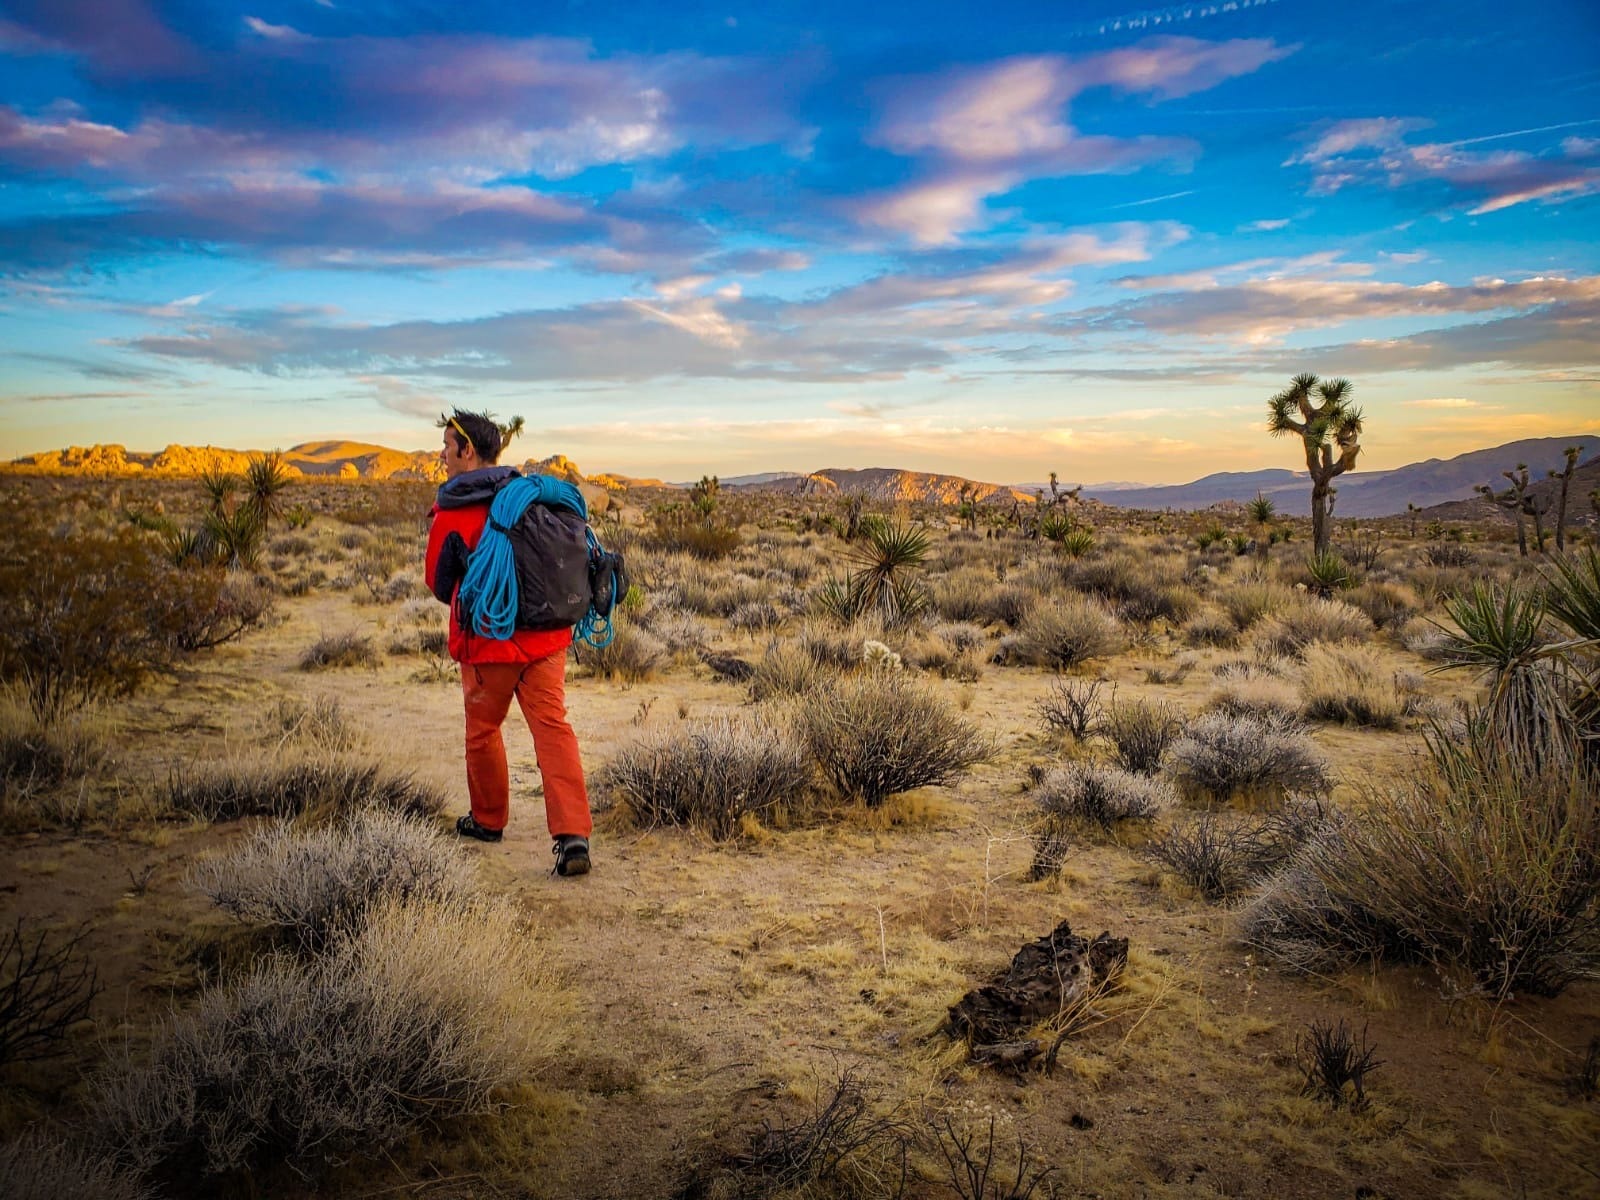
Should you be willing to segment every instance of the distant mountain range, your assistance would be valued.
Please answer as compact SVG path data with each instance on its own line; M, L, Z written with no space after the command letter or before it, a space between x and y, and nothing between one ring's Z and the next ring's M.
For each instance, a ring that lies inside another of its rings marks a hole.
M1526 462L1535 481L1563 465L1565 447L1581 443L1587 450L1571 491L1578 506L1600 480L1600 433L1567 437L1523 440L1446 459L1432 459L1387 471L1353 473L1337 478L1336 517L1372 517L1405 513L1409 503L1423 509L1469 502L1478 505L1473 489L1482 483L1505 487L1500 472ZM1032 503L1047 484L995 484L950 475L886 468L855 470L830 468L808 473L776 472L721 478L720 485L732 492L767 492L790 495L857 495L884 502L958 503L965 491L984 504ZM1286 516L1308 513L1310 486L1306 473L1283 469L1216 473L1183 485L1154 487L1120 482L1086 486L1083 498L1119 508L1194 510L1245 503L1262 493ZM120 445L95 445L47 452L16 459L13 466L41 471L109 475L142 474L192 476L208 470L242 471L252 451L170 445L160 452L130 452ZM442 480L443 471L433 451L401 451L347 440L303 443L283 452L284 464L305 477ZM572 461L557 455L520 464L523 468L612 489L688 486L611 474L583 475Z
M1372 517L1405 513L1409 503L1423 509L1452 502L1474 500L1474 487L1488 483L1501 490L1507 485L1500 472L1526 462L1532 479L1544 479L1546 470L1563 468L1565 448L1578 443L1586 447L1580 471L1600 461L1600 434L1524 440L1459 455L1447 460L1431 459L1387 471L1350 473L1336 478L1336 517ZM1305 471L1273 470L1216 473L1187 484L1167 487L1086 488L1082 495L1112 506L1153 510L1197 510L1228 502L1247 503L1259 493L1273 500L1281 513L1300 516L1309 512L1311 484ZM1587 488L1575 494L1580 498L1587 495Z

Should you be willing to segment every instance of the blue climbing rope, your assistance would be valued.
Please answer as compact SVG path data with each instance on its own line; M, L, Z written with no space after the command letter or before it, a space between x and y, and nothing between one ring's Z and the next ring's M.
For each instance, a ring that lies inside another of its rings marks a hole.
M469 558L468 568L457 595L463 611L471 613L474 634L506 641L514 634L519 598L512 548L507 533L522 517L530 505L537 502L574 511L587 521L587 509L581 493L572 484L543 475L512 478L495 495L484 531ZM587 535L593 545L592 531Z
M596 649L603 649L610 645L615 635L615 627L609 616L619 599L617 595L618 580L614 571L610 576L608 584L611 593L606 603L601 603L602 597L597 597L575 627L575 637ZM586 534L591 562L601 549L591 528Z

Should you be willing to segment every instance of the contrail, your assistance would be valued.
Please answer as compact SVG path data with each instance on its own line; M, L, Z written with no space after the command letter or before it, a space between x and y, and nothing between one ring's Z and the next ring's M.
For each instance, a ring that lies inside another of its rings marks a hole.
M1274 4L1278 0L1215 0L1215 2L1180 4L1145 10L1097 20L1078 27L1069 33L1068 37L1089 37L1121 32L1146 30L1206 18L1231 14Z
M1525 135L1573 128L1596 124L1600 124L1600 118L1591 118L1557 124L1500 133L1453 141L1445 144L1454 147L1458 147Z

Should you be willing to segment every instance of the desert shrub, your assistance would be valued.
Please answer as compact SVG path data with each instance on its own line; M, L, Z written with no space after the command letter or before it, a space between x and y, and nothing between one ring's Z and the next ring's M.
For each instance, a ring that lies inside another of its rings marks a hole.
M19 1060L43 1058L61 1052L69 1028L86 1018L99 988L96 971L81 954L85 928L81 927L52 943L46 930L18 918L13 927L0 937L0 1065Z
M691 654L707 647L711 640L711 630L707 624L691 613L674 606L663 606L649 611L641 625L662 642L671 654Z
M1087 832L1109 834L1128 821L1148 822L1173 803L1172 792L1164 783L1111 766L1092 764L1071 764L1048 771L1033 791L1032 801L1043 817L1034 835L1035 853L1029 877L1040 880L1060 869L1073 836Z
M269 548L272 553L292 557L309 556L313 551L314 545L310 538L300 534L284 534L270 541Z
M567 1006L540 947L510 906L387 903L372 911L363 926L309 962L280 957L260 961L241 981L205 992L193 1011L171 1018L156 1032L145 1062L119 1050L91 1083L93 1141L129 1166L158 1178L235 1177L284 1161L307 1173L355 1154L373 1155L444 1117L489 1112L495 1089L528 1079L551 1059L565 1035Z
M583 647L579 650L580 658L585 659L595 674L614 680L633 682L649 679L669 657L667 647L659 638L647 630L630 623L621 622L616 625L613 639L607 646L598 649Z
M1298 602L1297 593L1282 583L1258 577L1248 577L1230 583L1217 594L1216 600L1241 632L1249 629L1263 619L1286 611Z
M292 939L302 950L320 950L337 934L355 930L367 912L385 899L428 900L463 904L476 893L472 866L455 845L423 819L387 812L364 811L336 823L306 830L284 822L258 831L224 857L203 862L190 873L190 884L220 909L245 924L271 927Z
M1435 620L1419 616L1407 621L1399 630L1398 639L1405 649L1425 659L1443 663L1449 656L1450 631Z
M987 632L979 625L966 622L948 622L935 625L931 630L932 634L947 645L953 652L962 653L981 650L988 642Z
M990 595L996 585L993 573L977 568L963 568L935 577L930 586L930 598L933 609L942 618L949 621L975 622L988 619Z
M1227 821L1215 814L1203 813L1174 825L1148 844L1147 851L1155 860L1210 900L1231 898L1244 892L1257 878L1258 866L1255 857L1254 826Z
M700 615L727 618L744 605L768 603L769 584L740 573L711 575L703 570L697 574L689 573L676 581L674 589L683 608Z
M1305 647L1316 642L1365 641L1373 632L1372 622L1363 612L1339 600L1303 599L1285 611L1264 619L1255 627L1250 640L1251 647L1258 655L1299 657Z
M0 1194L15 1200L144 1200L149 1194L133 1175L96 1156L80 1144L56 1140L37 1133L30 1133L0 1146Z
M842 798L859 799L869 807L878 807L890 796L916 788L944 784L991 755L992 745L976 728L955 713L941 696L903 673L872 671L830 680L798 699L793 715L799 732L823 773Z
M930 672L943 678L971 682L981 677L982 667L977 647L985 640L980 630L978 643L961 633L950 639L940 636L936 630L925 629L917 632L909 632L903 636L901 653L904 661L919 670ZM975 625L943 626L943 629L976 630Z
M785 618L785 613L769 600L761 600L748 602L739 606L728 617L729 628L734 630L756 632L770 630L781 624Z
M1087 597L1068 595L1055 602L1038 604L1026 616L1016 634L1002 643L1009 657L1028 664L1058 670L1081 665L1091 660L1117 654L1124 646L1126 641L1120 622L1099 603Z
M248 816L294 817L303 814L322 815L364 808L427 816L441 811L445 798L441 791L406 774L394 773L377 763L339 754L291 755L276 753L271 756L174 770L165 789L165 800L177 812L213 821L232 821Z
M1079 741L1085 740L1098 730L1103 713L1098 697L1103 684L1099 679L1063 679L1054 681L1048 687L1045 696L1036 703L1036 709L1047 729L1054 733L1065 734Z
M1379 654L1370 647L1314 644L1305 649L1300 682L1303 716L1315 720L1327 720L1368 727L1391 729L1400 726L1404 713L1404 702L1392 673L1386 669Z
M1041 598L1037 590L1015 582L999 583L990 589L983 609L974 619L993 624L1003 624L1014 629L1019 627L1033 608L1041 603Z
M802 694L818 685L822 679L834 672L834 668L819 661L804 646L788 640L774 640L768 644L761 659L756 663L749 684L749 695L752 700L759 701Z
M635 825L689 825L721 840L736 835L745 816L768 817L781 806L804 804L809 792L810 770L801 746L789 735L757 719L731 717L655 732L622 750L602 766L595 776L595 787Z
M1198 602L1193 592L1183 585L1181 579L1169 573L1162 559L1138 559L1127 553L1113 553L1101 558L1077 562L1070 574L1070 584L1081 591L1100 596L1115 606L1120 615L1129 620L1148 621L1159 617L1179 622L1192 613Z
M1226 612L1214 607L1206 607L1199 611L1183 624L1181 632L1187 645L1196 646L1230 647L1238 641L1238 630L1233 620Z
M1414 592L1402 585L1369 579L1348 593L1346 600L1366 614L1377 628L1387 630L1401 627L1420 610L1421 602Z
M36 718L46 723L91 700L118 697L132 692L151 671L167 666L179 648L178 635L204 607L202 592L209 591L214 601L219 582L211 572L184 572L160 563L146 545L131 536L78 535L55 538L26 523L10 530L6 560L0 567L0 597L7 616L0 624L0 680L19 684Z
M1216 681L1208 697L1207 708L1232 715L1247 715L1273 720L1280 724L1296 717L1301 710L1301 694L1294 684L1258 664L1239 662L1224 665L1216 672Z
M827 624L807 625L801 632L797 643L802 650L819 665L841 671L850 669L859 664L862 656L862 645L866 639L880 639L885 635L880 623L868 619L842 630Z
M1140 774L1152 774L1159 769L1163 755L1182 727L1183 712L1168 703L1135 700L1107 705L1099 730L1112 742L1117 763L1125 771Z
M1280 804L1290 792L1326 794L1333 786L1324 757L1298 724L1251 716L1234 716L1220 712L1208 712L1195 719L1169 747L1165 767L1181 796L1193 802L1220 803L1236 799L1256 803Z
M650 548L669 553L682 553L702 561L720 561L734 553L742 543L738 529L732 525L702 519L685 509L670 507L653 514L653 523L645 542Z
M1280 869L1323 825L1333 820L1332 812L1319 802L1291 800L1263 818L1230 819L1216 813L1202 813L1175 824L1148 844L1148 854L1210 900L1229 899Z
M1424 549L1423 554L1428 565L1435 568L1458 569L1472 568L1476 561L1475 555L1469 548L1461 543L1441 539L1430 542Z
M1376 1058L1376 1048L1368 1045L1364 1027L1359 1042L1342 1018L1338 1023L1313 1021L1305 1035L1295 1037L1295 1059L1304 1079L1301 1095L1318 1098L1335 1108L1347 1106L1353 1111L1363 1111L1367 1106L1365 1087L1366 1076L1384 1064Z
M1534 766L1481 739L1463 746L1435 737L1432 763L1377 795L1357 814L1319 830L1243 914L1243 936L1289 966L1319 971L1360 959L1381 958L1426 962L1463 971L1497 999L1518 991L1554 996L1574 980L1600 972L1600 820L1595 808L1593 780L1576 764Z
M302 653L298 665L302 671L357 667L376 667L379 661L377 651L371 637L356 630L347 630L323 635Z
M794 1122L768 1122L749 1135L746 1148L735 1152L713 1147L702 1153L673 1194L680 1197L704 1197L719 1200L765 1200L769 1197L824 1197L842 1200L901 1200L913 1175L909 1156L919 1131L898 1115L898 1106L886 1111L880 1095L864 1086L852 1071L846 1069L831 1088L819 1087L809 1116Z

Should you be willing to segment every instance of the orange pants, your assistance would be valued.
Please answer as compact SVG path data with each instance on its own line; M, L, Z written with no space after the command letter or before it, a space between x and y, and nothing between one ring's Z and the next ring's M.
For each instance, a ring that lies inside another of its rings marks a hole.
M465 753L472 818L485 829L501 830L509 820L509 776L501 728L514 695L530 730L543 782L548 829L552 837L564 834L590 836L592 821L576 735L565 717L564 680L566 654L564 650L530 663L462 663L462 678L466 724Z

